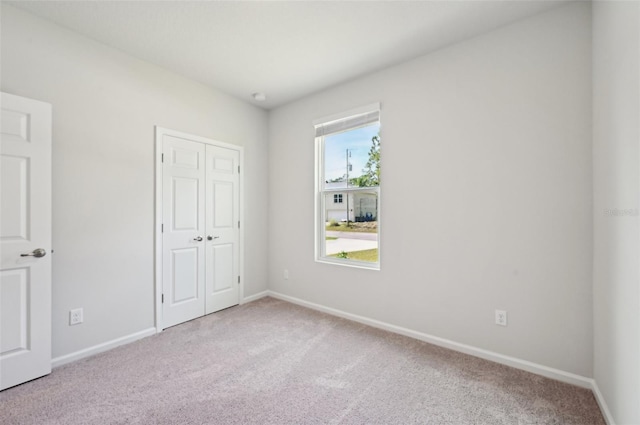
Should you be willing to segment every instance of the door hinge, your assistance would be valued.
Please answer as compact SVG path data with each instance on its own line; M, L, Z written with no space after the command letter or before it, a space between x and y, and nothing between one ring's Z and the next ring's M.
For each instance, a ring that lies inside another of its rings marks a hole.
M163 164L164 160L164 153L162 153L161 156L161 161Z
M164 231L164 226L165 225L161 224L161 233L165 232Z
M161 303L164 303L164 294L162 294L161 297Z
M238 284L240 284L240 276L238 276Z
M240 167L238 164L238 174L240 174Z
M238 227L240 230L240 221L238 221Z

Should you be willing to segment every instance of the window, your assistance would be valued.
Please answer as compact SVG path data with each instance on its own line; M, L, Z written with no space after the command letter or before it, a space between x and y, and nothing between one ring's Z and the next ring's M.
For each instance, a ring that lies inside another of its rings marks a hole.
M380 139L379 103L338 115L314 121L316 137L316 260L324 262L375 269L379 269L380 227Z

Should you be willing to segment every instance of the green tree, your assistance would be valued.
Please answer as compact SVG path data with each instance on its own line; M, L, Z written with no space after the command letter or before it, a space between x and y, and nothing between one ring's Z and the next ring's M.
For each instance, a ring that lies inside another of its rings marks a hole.
M372 138L372 145L369 151L369 157L361 176L355 179L355 183L360 187L364 187L379 186L380 182L380 138L378 134Z

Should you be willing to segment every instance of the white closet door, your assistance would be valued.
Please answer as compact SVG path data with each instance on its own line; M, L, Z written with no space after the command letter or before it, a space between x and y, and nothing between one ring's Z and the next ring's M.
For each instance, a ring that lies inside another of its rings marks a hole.
M159 128L158 135L162 152L161 246L162 264L162 328L166 328L240 303L240 150L208 139Z
M205 307L205 241L205 145L164 134L163 147L163 231L162 235L163 253L163 328L169 327L204 315Z
M206 251L206 314L210 313L239 304L239 206L239 151L211 145L206 145L207 162L206 177L206 228L207 232Z

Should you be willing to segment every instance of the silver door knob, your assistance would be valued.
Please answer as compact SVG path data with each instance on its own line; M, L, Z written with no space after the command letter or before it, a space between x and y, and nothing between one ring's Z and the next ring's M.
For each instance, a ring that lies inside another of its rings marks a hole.
M200 236L197 237L192 240L197 241L199 242L203 240L204 239Z
M217 239L219 238L219 236L213 236L209 235L208 237L207 235L207 240L212 241L210 240Z
M44 257L46 254L46 250L41 248L37 248L30 253L20 255L21 257L25 257L32 256L38 258Z

